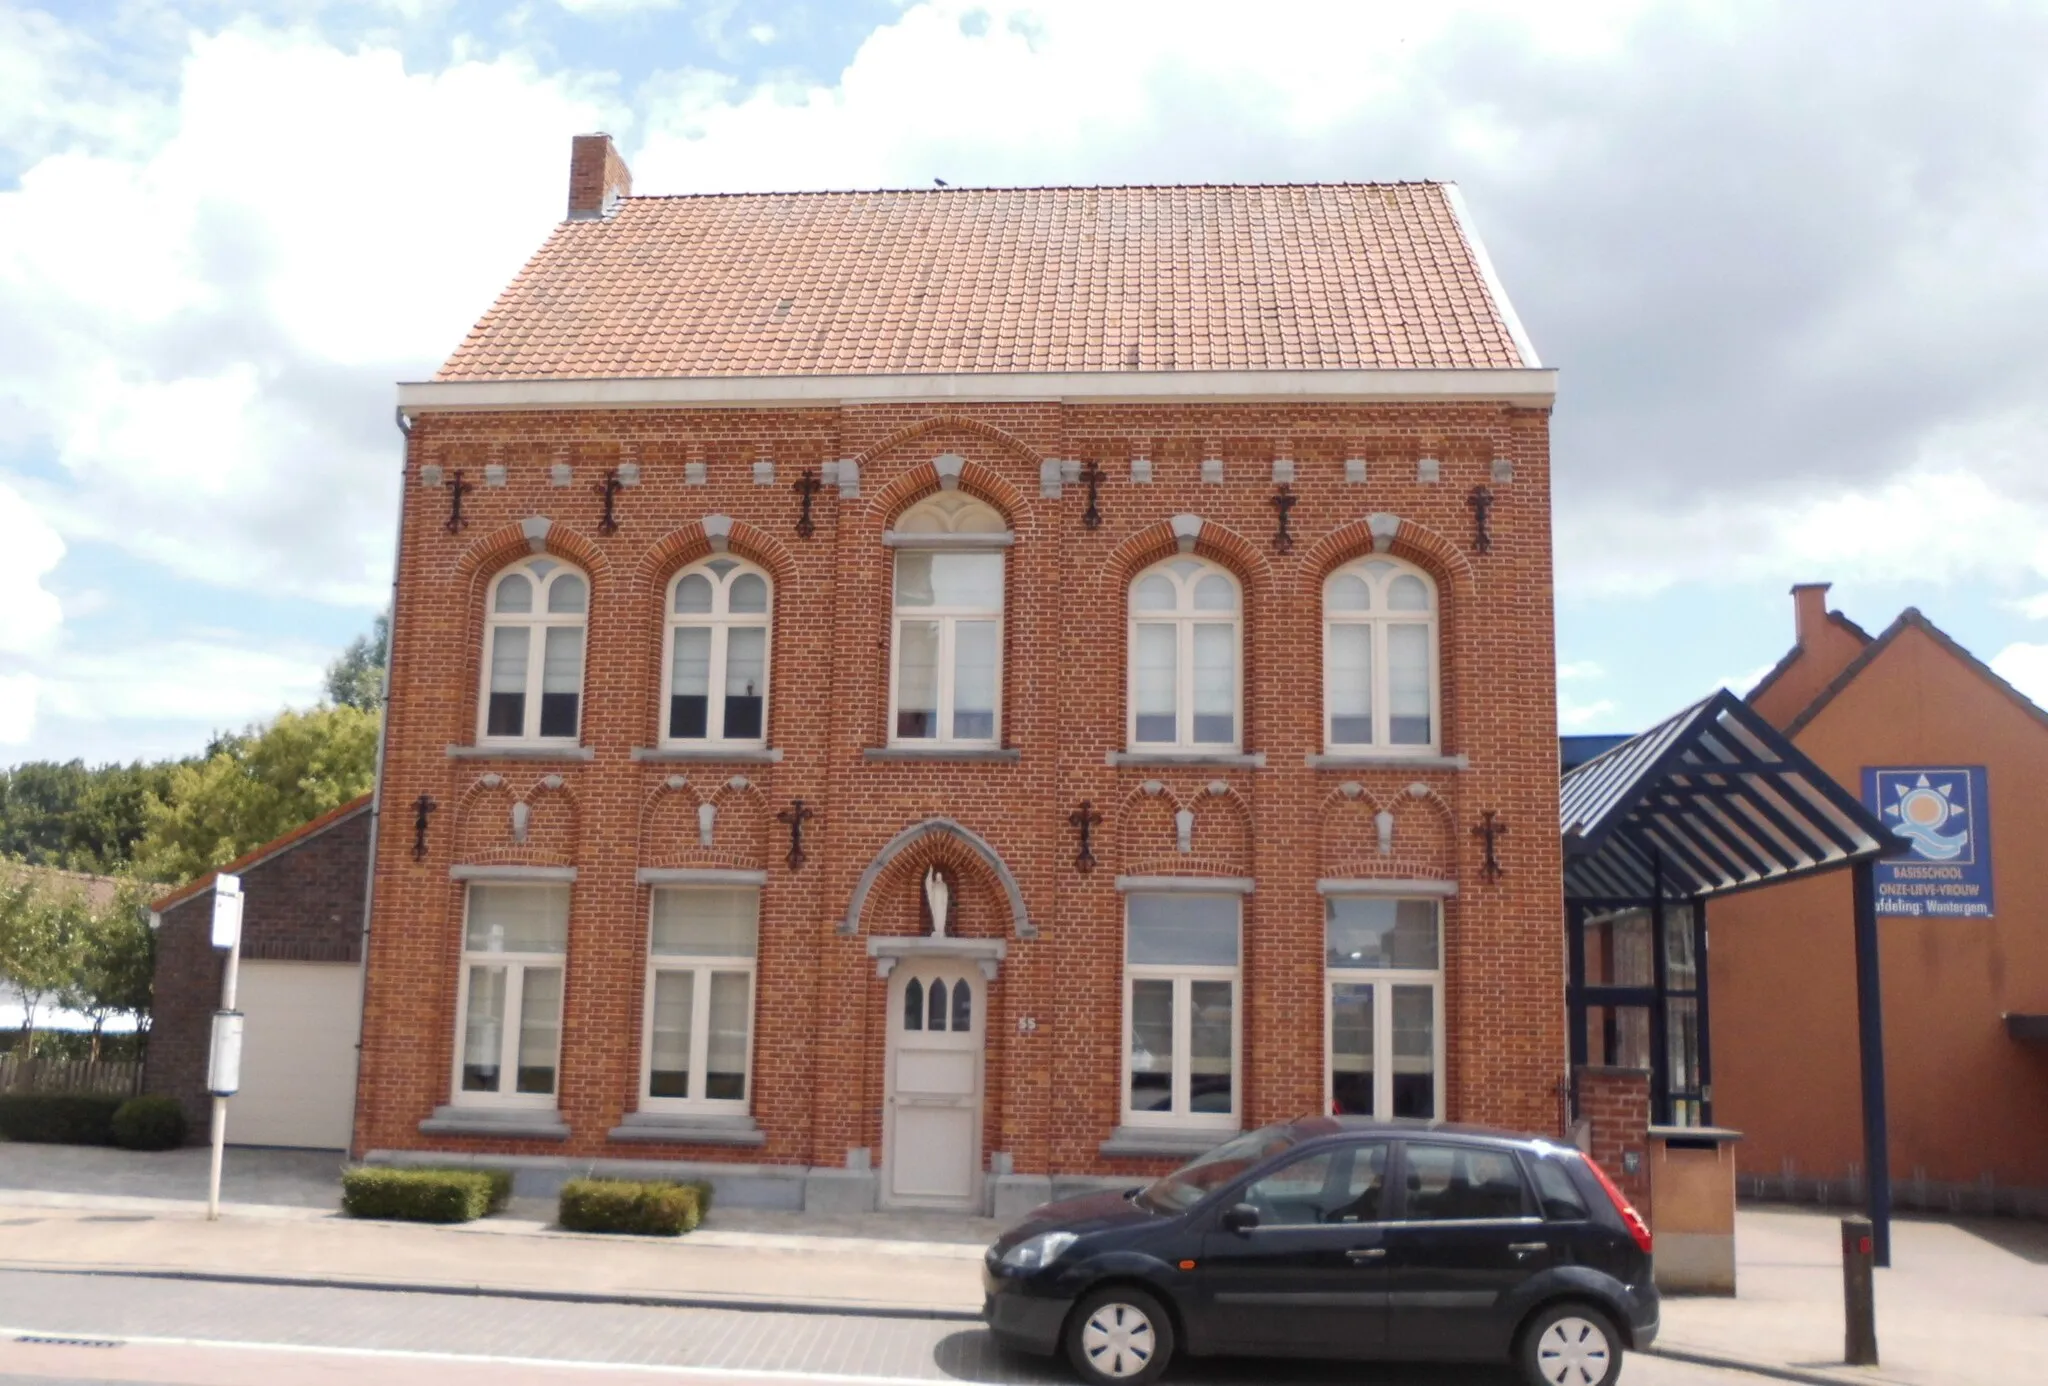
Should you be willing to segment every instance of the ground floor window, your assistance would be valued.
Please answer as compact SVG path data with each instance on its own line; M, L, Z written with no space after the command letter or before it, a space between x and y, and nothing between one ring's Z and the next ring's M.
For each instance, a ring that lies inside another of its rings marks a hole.
M1127 899L1125 986L1125 1119L1134 1123L1234 1129L1238 1123L1239 975L1239 897L1189 894L1132 894Z
M468 886L465 912L463 973L458 1011L458 1048L457 1101L551 1106L557 1089L569 896L567 885L475 884Z
M1442 995L1440 911L1437 901L1363 896L1331 896L1326 903L1328 1101L1334 1114L1431 1118L1442 1116Z
M748 888L657 888L652 895L645 1025L645 1076L642 1096L649 1108L743 1111L747 1103L758 939L758 891Z

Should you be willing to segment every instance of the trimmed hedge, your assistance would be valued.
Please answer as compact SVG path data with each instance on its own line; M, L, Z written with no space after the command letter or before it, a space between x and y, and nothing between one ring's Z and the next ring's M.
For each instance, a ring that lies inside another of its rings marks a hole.
M108 1145L114 1142L113 1117L126 1100L118 1096L42 1093L0 1094L0 1138L20 1142L96 1145Z
M351 1217L439 1223L467 1222L492 1211L500 1175L509 1191L510 1176L502 1171L402 1168L359 1166L342 1171L342 1212Z
M122 1103L113 1113L110 1124L112 1141L123 1148L141 1151L161 1151L183 1146L187 1133L187 1120L181 1104L175 1099L165 1096L139 1096Z
M585 1232L678 1236L699 1226L709 1195L709 1186L700 1182L680 1183L662 1181L640 1182L599 1179L573 1179L564 1184L560 1194L558 1220L564 1229Z

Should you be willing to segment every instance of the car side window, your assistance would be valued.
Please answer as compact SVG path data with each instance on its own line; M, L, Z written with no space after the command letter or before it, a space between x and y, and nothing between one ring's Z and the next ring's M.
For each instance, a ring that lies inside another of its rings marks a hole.
M1552 1221L1585 1221L1589 1215L1587 1207L1560 1158L1539 1156L1530 1162L1543 1215Z
M1324 1151L1300 1158L1248 1185L1240 1200L1258 1209L1261 1227L1314 1225L1322 1221L1333 1163L1340 1152Z
M1526 1187L1513 1153L1483 1148L1410 1142L1405 1146L1405 1219L1409 1221L1482 1220L1520 1218L1527 1214Z
M1383 1216L1388 1147L1382 1144L1354 1147L1349 1153L1349 1167L1342 1194L1342 1202L1328 1212L1323 1219L1326 1223L1343 1224L1380 1221Z

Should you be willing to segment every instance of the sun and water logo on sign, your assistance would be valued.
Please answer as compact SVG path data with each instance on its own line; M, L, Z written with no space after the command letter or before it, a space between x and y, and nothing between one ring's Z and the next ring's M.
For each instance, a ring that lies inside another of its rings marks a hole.
M1891 831L1911 846L1908 852L1876 863L1877 912L1882 915L1925 917L1989 917L1993 907L1986 771L1982 765L1951 767L1866 767L1863 771L1863 800Z

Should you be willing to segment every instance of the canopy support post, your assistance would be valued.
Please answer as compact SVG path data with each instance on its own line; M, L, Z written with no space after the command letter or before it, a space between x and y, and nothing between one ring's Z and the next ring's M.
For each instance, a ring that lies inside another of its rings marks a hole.
M1858 861L1852 869L1865 1169L1869 1216L1872 1224L1874 1265L1889 1267L1892 1195L1888 1144L1879 945L1875 895L1875 860Z

